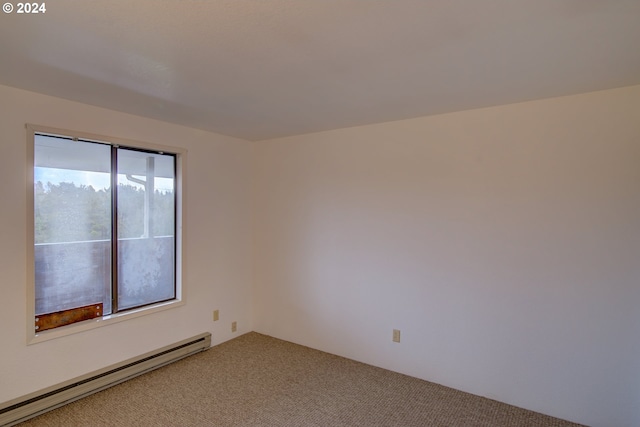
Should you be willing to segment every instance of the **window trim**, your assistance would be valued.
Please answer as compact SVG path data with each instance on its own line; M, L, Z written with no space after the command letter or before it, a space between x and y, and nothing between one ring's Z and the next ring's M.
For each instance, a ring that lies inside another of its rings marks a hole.
M183 259L183 249L186 245L186 224L184 220L187 196L186 185L187 150L182 148L149 143L140 141L94 134L37 125L27 123L25 126L27 143L27 174L26 179L27 201L27 213L28 217L26 234L27 260L26 285L27 345L33 344L85 331L181 306L186 304L186 288L185 284L186 271ZM175 240L176 244L175 265L176 298L173 300L161 302L137 308L36 333L34 328L35 308L35 258L34 254L35 224L33 218L35 206L34 193L34 167L35 133L42 133L85 140L175 154L176 158L176 219Z

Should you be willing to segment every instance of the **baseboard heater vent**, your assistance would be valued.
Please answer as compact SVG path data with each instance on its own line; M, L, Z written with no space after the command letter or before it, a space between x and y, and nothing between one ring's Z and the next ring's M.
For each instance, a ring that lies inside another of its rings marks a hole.
M105 368L37 392L0 404L0 426L11 426L61 406L155 369L207 349L211 346L211 333L204 333L196 336Z

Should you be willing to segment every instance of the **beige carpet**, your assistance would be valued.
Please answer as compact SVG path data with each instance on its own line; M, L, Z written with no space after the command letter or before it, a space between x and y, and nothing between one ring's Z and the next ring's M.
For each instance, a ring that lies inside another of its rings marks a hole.
M417 379L255 333L249 333L213 348L27 421L20 426L316 426L575 426L571 423Z

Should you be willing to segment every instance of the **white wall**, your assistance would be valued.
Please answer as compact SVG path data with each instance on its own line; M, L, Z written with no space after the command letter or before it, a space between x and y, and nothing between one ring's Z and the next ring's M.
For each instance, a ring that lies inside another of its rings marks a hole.
M598 426L640 426L640 157L640 86L627 88L273 140L256 144L254 160L255 223L254 320L257 331L558 417ZM402 343L391 343L392 328L402 329Z
M251 226L251 144L240 140L67 101L7 87L0 86L0 279L0 403L206 331L212 332L216 344L253 329L251 306L251 275L250 266L252 253ZM185 306L33 345L26 346L26 229L30 214L26 211L27 187L26 148L25 123L29 123L180 147L188 149L188 197L185 222L187 226L184 253L187 293ZM213 309L220 309L220 321L212 323ZM238 333L231 334L230 323L234 320L238 322Z

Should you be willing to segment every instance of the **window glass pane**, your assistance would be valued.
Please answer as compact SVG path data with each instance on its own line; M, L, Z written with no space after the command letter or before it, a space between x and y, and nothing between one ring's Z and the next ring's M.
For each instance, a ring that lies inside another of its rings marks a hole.
M111 313L111 256L110 237L111 223L110 162L110 146L41 135L36 135L34 150L35 155L34 182L35 248L35 276L36 314L50 313L102 302L105 314Z
M118 291L119 309L125 309L175 298L175 275L174 271L175 249L175 193L174 189L175 177L174 156L123 149L118 149L118 194L117 199L118 221Z

